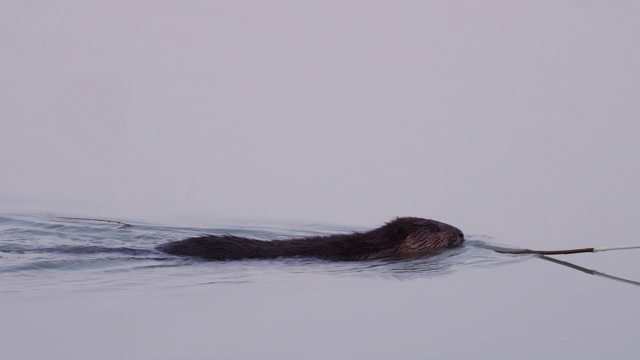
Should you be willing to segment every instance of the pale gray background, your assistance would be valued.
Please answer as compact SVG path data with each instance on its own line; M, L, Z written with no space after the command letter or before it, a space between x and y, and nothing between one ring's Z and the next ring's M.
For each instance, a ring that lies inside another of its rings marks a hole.
M231 218L253 224L259 220L282 221L293 232L298 222L370 227L399 215L425 216L452 223L468 233L490 235L501 243L540 248L599 246L637 243L639 206L638 129L640 94L640 2L622 1L288 1L66 1L0 1L0 211L142 220L165 224L226 224ZM301 267L300 273L274 263L254 265L259 279L216 284L220 272L242 277L230 264L161 267L131 272L130 283L117 284L118 272L70 268L20 271L3 275L17 281L26 278L21 292L0 297L0 342L7 359L465 359L638 359L638 287L595 277L534 258L503 266L464 266L406 281L361 278L355 274L330 272L330 264ZM637 250L561 257L585 267L640 281ZM54 280L42 288L28 285L45 274ZM180 279L185 287L168 286Z
M467 232L487 234L514 244L555 245L598 245L623 242L639 232L638 118L640 47L640 2L568 1L391 1L241 1L112 1L1 1L0 6L0 211L43 211L80 216L101 216L159 221L198 219L257 219L316 222L371 226L399 215L425 216L455 224ZM603 243L583 244L586 236Z

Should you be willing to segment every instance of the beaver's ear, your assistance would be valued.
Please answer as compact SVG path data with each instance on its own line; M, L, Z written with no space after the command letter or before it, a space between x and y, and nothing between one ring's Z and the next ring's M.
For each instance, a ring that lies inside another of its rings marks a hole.
M394 234L397 240L402 240L406 238L408 234L406 230L400 226L396 226L394 230Z

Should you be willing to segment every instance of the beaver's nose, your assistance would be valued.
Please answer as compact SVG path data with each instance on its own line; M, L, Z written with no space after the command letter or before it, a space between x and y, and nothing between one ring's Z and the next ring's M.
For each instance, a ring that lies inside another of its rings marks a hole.
M459 241L460 242L464 241L464 236L463 232L459 229L455 227L451 226L450 226L446 229L455 235Z

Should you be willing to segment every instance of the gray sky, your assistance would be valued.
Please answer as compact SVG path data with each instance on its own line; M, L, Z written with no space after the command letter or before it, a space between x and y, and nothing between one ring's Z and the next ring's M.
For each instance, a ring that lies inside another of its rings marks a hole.
M399 215L420 216L450 222L468 232L544 244L583 244L586 236L616 243L639 232L638 118L640 99L640 2L553 1L414 1L377 2L373 1L204 1L200 2L2 1L0 8L0 211L48 211L77 215L157 220L186 218L298 220L372 226Z

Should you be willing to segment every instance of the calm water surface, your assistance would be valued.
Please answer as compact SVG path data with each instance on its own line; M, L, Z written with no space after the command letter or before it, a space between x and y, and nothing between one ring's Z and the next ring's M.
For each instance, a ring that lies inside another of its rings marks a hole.
M332 262L309 259L295 259L207 262L168 256L154 250L155 245L203 233L235 235L266 239L355 231L364 229L299 224L222 226L211 228L165 226L130 222L131 227L113 223L37 215L1 215L0 220L0 316L0 343L5 359L77 358L166 359L419 359L441 358L532 359L542 358L637 359L639 286L590 275L531 256L502 255L483 248L488 239L470 235L463 247L429 257L404 261ZM585 256L598 256L609 261L579 264L603 267L598 271L614 270L618 276L637 280L637 252L612 255L576 255L557 259L582 262Z

